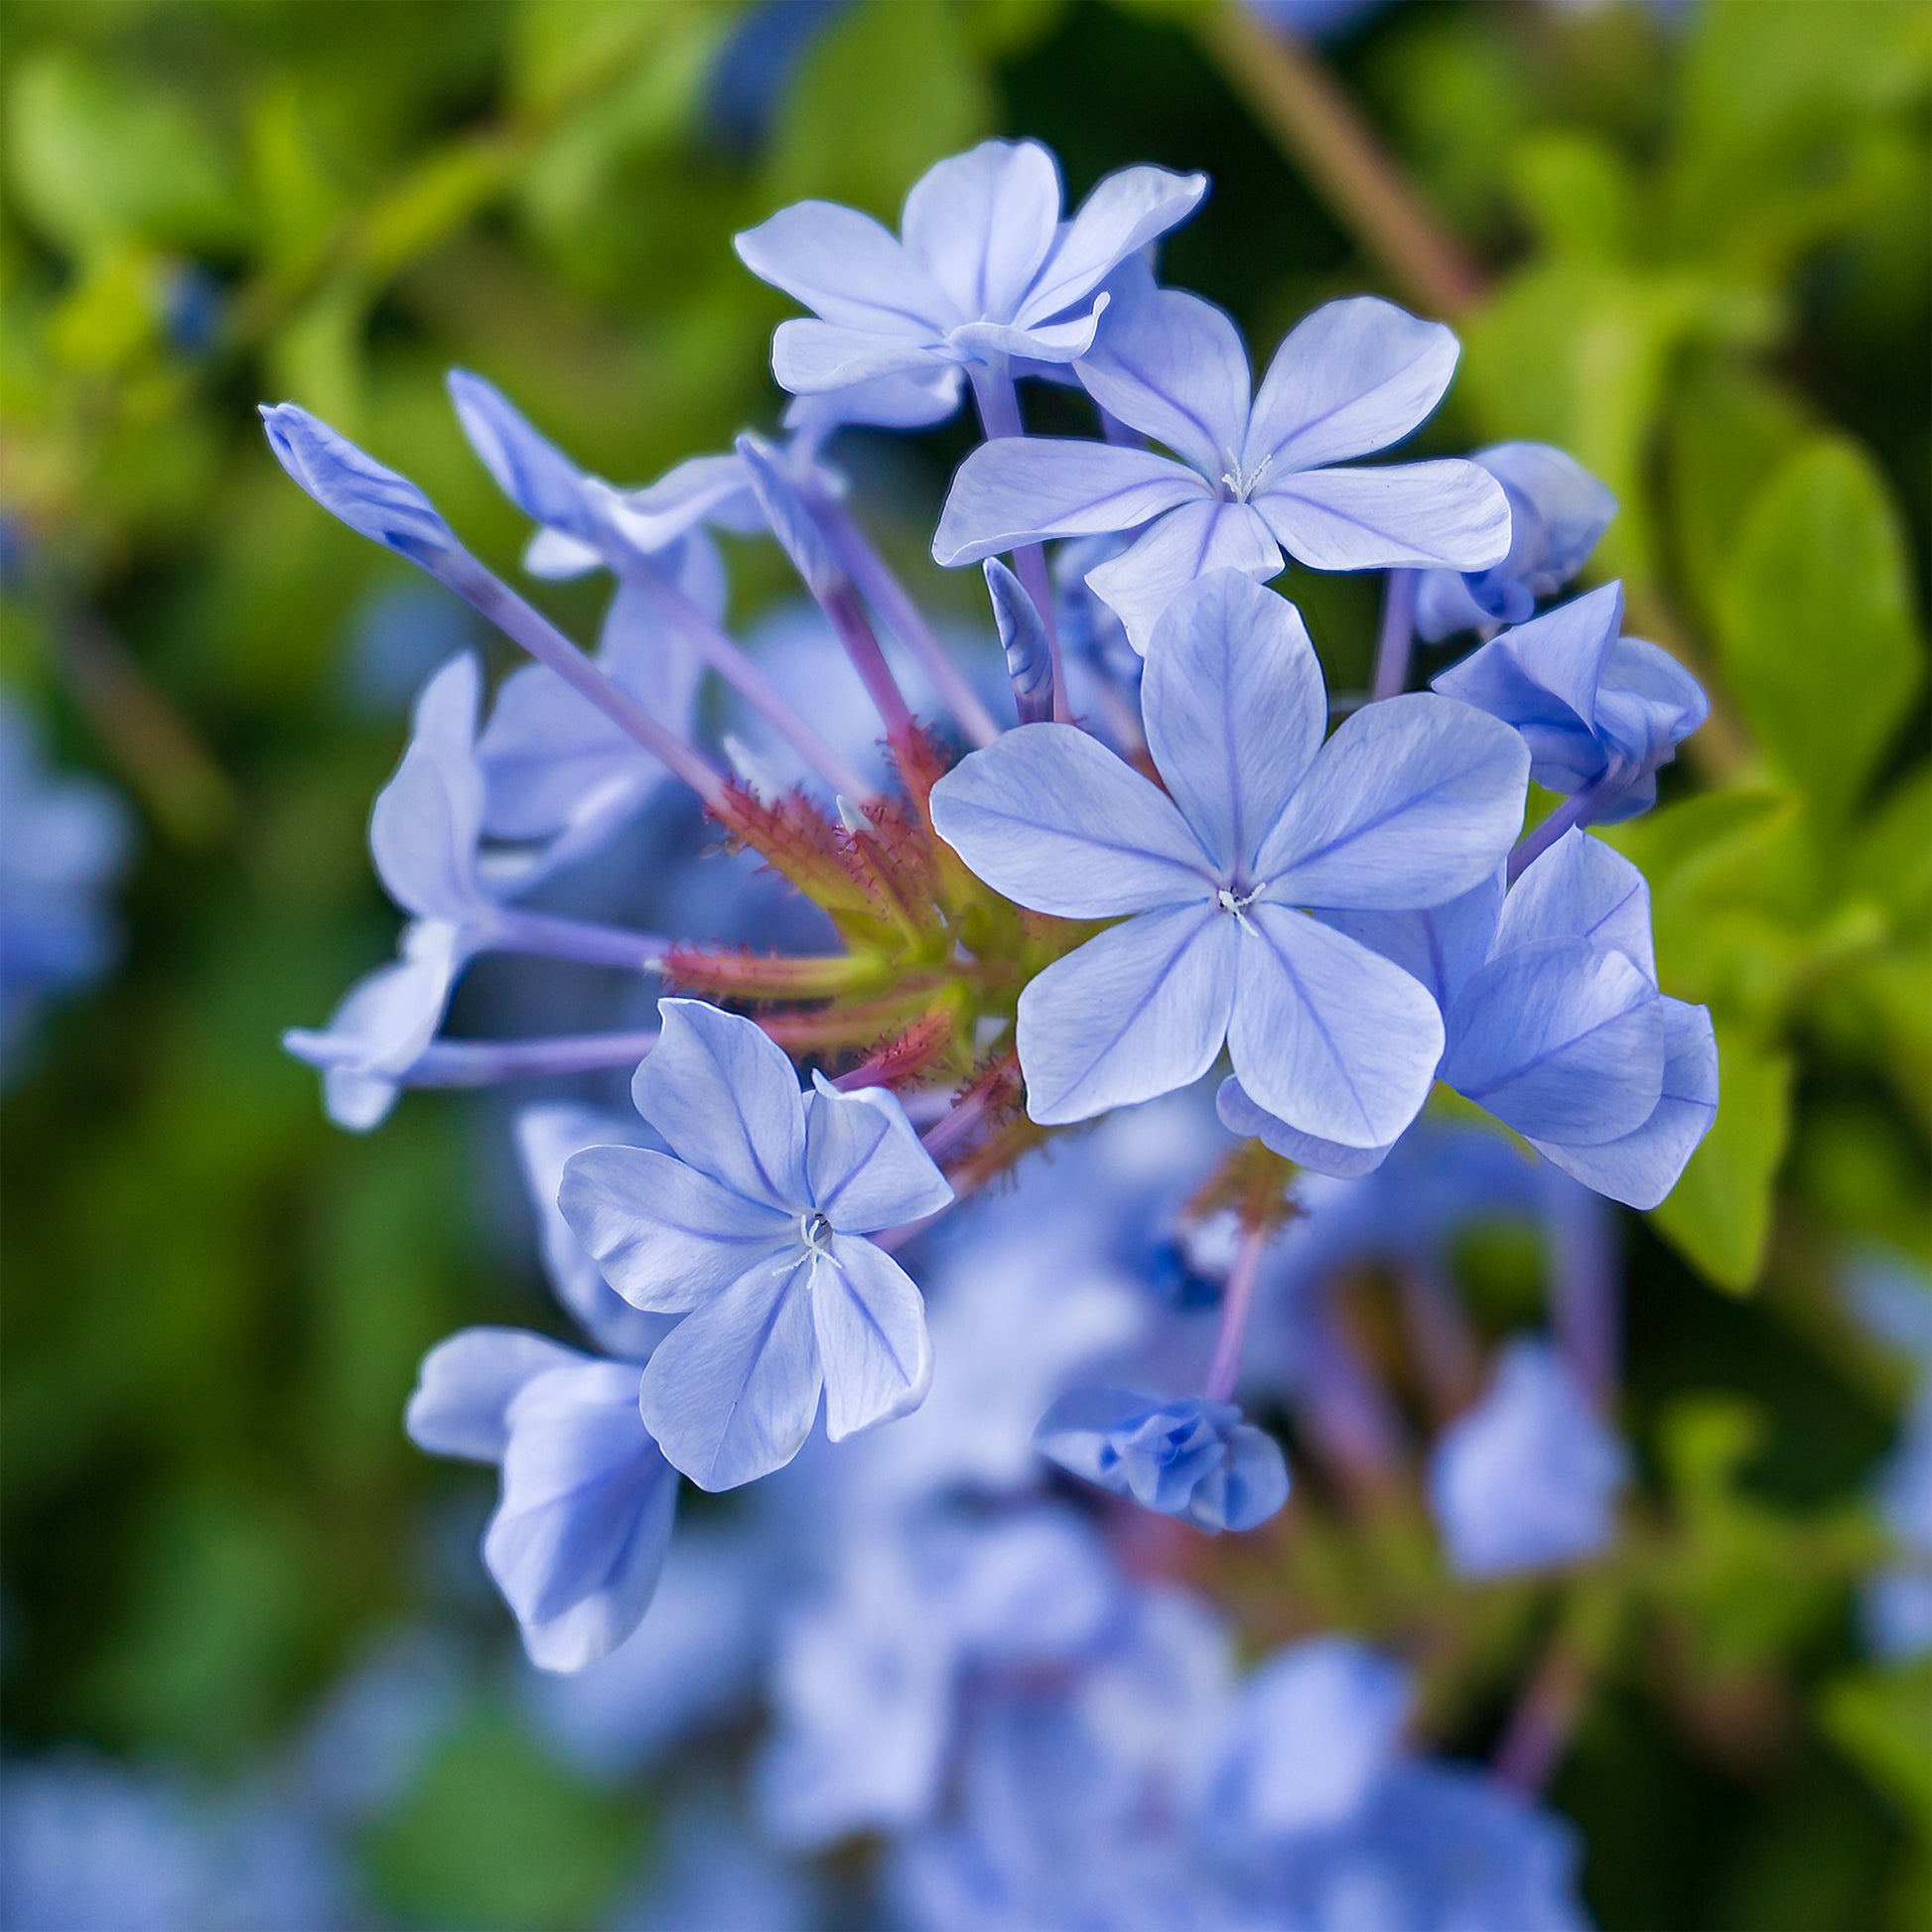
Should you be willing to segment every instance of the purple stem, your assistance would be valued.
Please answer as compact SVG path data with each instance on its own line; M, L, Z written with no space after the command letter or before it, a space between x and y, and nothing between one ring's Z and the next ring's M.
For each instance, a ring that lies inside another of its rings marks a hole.
M911 711L892 672L869 620L856 585L848 577L817 599L842 642L892 740L896 745L915 730Z
M1053 719L1063 723L1071 722L1048 575L1042 545L1032 543L1014 552L1014 568L1039 613L1047 636L1053 683ZM992 363L971 367L974 393L985 437L988 441L1025 436L1014 380L1004 356Z
M715 809L723 805L728 791L724 775L634 699L541 614L466 552L459 550L439 560L438 577L524 649L554 672Z
M1398 1291L1417 1370L1439 1415L1451 1417L1472 1401L1480 1382L1480 1357L1466 1314L1453 1282L1433 1259L1417 1259L1401 1268Z
M403 1084L419 1087L478 1087L511 1079L540 1078L634 1065L648 1054L657 1039L656 1030L632 1033L555 1036L501 1042L439 1040L429 1045L401 1079Z
M645 567L626 574L630 582L643 591L696 647L709 665L770 724L835 792L865 806L879 802L879 793L835 747L830 744L751 658L682 590L654 569Z
M1399 1470L1403 1457L1403 1433L1389 1397L1336 1322L1332 1310L1325 1307L1311 1311L1308 1338L1308 1372L1302 1382L1302 1398L1314 1435L1338 1468L1371 1488L1385 1488Z
M1227 1402L1235 1387L1262 1255L1270 1231L1259 1225L1243 1229L1235 1260L1225 1286L1215 1346L1202 1391L1206 1399L1213 1402Z
M1597 808L1622 789L1626 780L1622 761L1613 759L1596 780L1572 795L1520 841L1507 857L1506 882L1513 885L1524 869L1572 828L1589 823Z
M491 914L479 933L483 943L494 949L642 972L658 967L672 942L662 936L625 930L590 921L514 908L503 908Z
M957 1102L922 1137L922 1145L928 1155L936 1164L956 1152L987 1114L991 1087L982 1085L973 1089L964 1099Z
M1378 634L1369 702L1380 701L1402 693L1407 686L1414 640L1414 622L1417 595L1417 572L1397 567L1388 572Z
M866 599L877 609L892 631L918 662L972 744L983 747L1001 735L999 727L898 580L837 500L817 490L808 495L810 507L838 558Z
M1552 1257L1552 1317L1560 1350L1573 1375L1601 1414L1607 1414L1615 1403L1620 1350L1619 1258L1616 1224L1611 1210L1595 1192L1551 1173L1546 1196L1545 1217Z
M1528 1798L1541 1791L1559 1765L1580 1712L1587 1686L1586 1672L1579 1659L1560 1649L1544 1658L1510 1717L1492 1762L1492 1774L1499 1783Z

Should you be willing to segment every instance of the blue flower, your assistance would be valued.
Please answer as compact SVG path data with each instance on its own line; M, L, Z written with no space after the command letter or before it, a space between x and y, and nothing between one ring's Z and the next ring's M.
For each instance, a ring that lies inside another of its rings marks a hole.
M737 252L753 272L812 309L816 320L788 320L773 336L772 365L779 384L799 397L830 392L891 375L950 373L950 400L920 420L937 421L950 412L958 394L957 368L1014 357L1049 363L1068 363L1089 349L1108 298L1103 285L1128 258L1190 214L1205 191L1206 179L1145 166L1123 170L1100 183L1070 220L1060 221L1062 188L1054 157L1037 142L988 141L929 170L905 198L900 238L855 209L822 202L796 204L736 238Z
M1505 898L1495 877L1449 904L1422 913L1333 915L1335 924L1412 972L1432 990L1444 1013L1446 1045L1436 1077L1492 1113L1573 1178L1627 1205L1650 1208L1668 1194L1717 1113L1719 1067L1709 1010L1658 994L1646 883L1629 861L1580 831L1572 831L1531 865ZM1257 1135L1287 1157L1331 1173L1361 1173L1377 1166L1387 1151L1328 1144L1270 1119L1238 1069L1219 1095L1222 1120L1233 1132Z
M1157 1397L1117 1388L1091 1387L1073 1390L1058 1400L1040 1420L1035 1439L1041 1451L1067 1471L1152 1509L1180 1518L1207 1532L1250 1530L1277 1513L1287 1501L1291 1481L1279 1444L1265 1432L1244 1423L1237 1405L1194 1397Z
M635 1105L670 1151L595 1148L570 1160L558 1201L568 1223L615 1288L637 1308L684 1317L651 1355L640 1393L642 1418L673 1462L703 1488L718 1490L748 1482L791 1460L810 1430L823 1388L833 1442L915 1408L924 1396L932 1362L918 1290L893 1259L864 1235L936 1213L953 1195L891 1095L878 1087L845 1095L819 1077L815 1093L801 1096L788 1058L754 1023L691 1000L661 1001L662 1036L632 1082Z
M1577 1562L1600 1552L1614 1537L1614 1501L1630 1475L1627 1453L1547 1342L1521 1338L1505 1350L1488 1393L1443 1433L1431 1456L1428 1493L1452 1569L1468 1578L1518 1574Z
M1520 623L1533 616L1537 601L1554 595L1580 571L1616 510L1615 498L1607 488L1562 451L1542 444L1510 443L1477 452L1473 459L1501 483L1510 507L1510 550L1501 562L1482 572L1425 571L1416 587L1416 627L1424 637L1437 641L1460 630Z
M1372 297L1328 303L1286 337L1255 397L1245 347L1230 318L1196 296L1158 290L1122 309L1075 371L1107 413L1165 444L1180 461L1146 450L1078 440L1001 438L972 453L954 480L932 549L940 564L959 565L1044 539L1146 529L1123 555L1088 571L1088 586L1119 615L1135 647L1145 652L1162 612L1183 586L1220 567L1267 580L1282 569L1282 551L1324 571L1443 566L1462 572L1496 565L1510 549L1510 510L1501 485L1478 465L1458 460L1365 469L1338 466L1405 438L1434 409L1448 385L1459 350L1451 333Z
M1621 583L1601 587L1500 634L1432 681L1435 690L1474 705L1518 729L1531 749L1534 782L1565 795L1588 794L1588 818L1610 823L1635 815L1656 802L1656 771L1708 715L1709 701L1695 679L1666 652L1651 642L1619 636L1623 607Z
M1018 1040L1032 1118L1045 1124L1076 1121L1182 1086L1204 1074L1227 1039L1240 1081L1259 1102L1306 1133L1355 1148L1383 1147L1410 1122L1426 1095L1443 1040L1436 1004L1412 975L1308 914L1304 907L1407 907L1452 899L1494 872L1520 821L1527 759L1519 739L1471 710L1419 693L1359 711L1323 746L1326 706L1319 664L1295 607L1236 573L1221 571L1187 590L1165 619L1148 659L1143 695L1149 743L1166 793L1073 727L1030 724L966 759L933 789L933 824L981 879L1027 907L1074 918L1130 917L1043 970L1020 999Z
M452 530L418 486L379 463L300 406L287 403L260 406L270 446L288 475L321 505L359 534L430 570L462 549Z
M507 1328L474 1328L443 1341L425 1359L407 1413L408 1434L431 1453L499 1464L502 1494L483 1539L484 1564L518 1621L529 1658L542 1670L575 1671L606 1655L633 1631L650 1601L671 1536L678 1479L638 1416L636 1363L595 1359L529 1332Z

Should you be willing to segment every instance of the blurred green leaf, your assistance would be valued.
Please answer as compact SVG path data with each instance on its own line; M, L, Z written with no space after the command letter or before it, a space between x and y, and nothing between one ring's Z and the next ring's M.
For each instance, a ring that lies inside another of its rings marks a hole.
M1893 1670L1869 1670L1842 1676L1826 1687L1819 1705L1820 1724L1839 1749L1923 1830L1932 1814L1932 1656Z
M235 239L241 227L241 207L223 155L185 101L94 64L75 49L49 48L33 54L16 69L8 95L8 173L19 207L50 239L75 253L121 238L216 248Z
M1714 1125L1672 1192L1652 1214L1653 1221L1700 1271L1721 1287L1739 1292L1753 1287L1761 1268L1773 1211L1774 1185L1788 1136L1793 1063L1790 1055L1719 1020L1717 1031L1720 1067L1720 1104Z
M1774 767L1812 800L1827 834L1859 802L1924 675L1902 534L1882 483L1863 454L1842 440L1813 437L1771 476L1743 522L1720 607L1719 653L1730 687Z
M1630 172L1607 143L1580 131L1567 129L1537 133L1520 140L1511 156L1511 179L1520 206L1545 247L1552 253L1609 262L1628 258L1635 240L1636 198Z

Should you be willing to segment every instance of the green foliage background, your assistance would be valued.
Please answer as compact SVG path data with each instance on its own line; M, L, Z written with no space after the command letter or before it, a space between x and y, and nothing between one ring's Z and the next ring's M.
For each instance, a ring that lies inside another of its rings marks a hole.
M1037 0L860 0L816 39L762 139L731 142L706 120L707 78L739 13L693 0L6 1L0 392L9 568L0 672L51 716L63 757L113 774L144 819L123 975L57 1018L5 1102L5 1726L14 1751L73 1738L216 1777L240 1773L377 1630L439 1599L422 1551L446 1479L405 1448L397 1420L423 1346L462 1320L532 1317L538 1303L492 1123L462 1103L416 1100L373 1142L334 1133L276 1035L319 1018L391 939L360 837L401 726L346 670L356 619L406 575L286 486L257 433L255 400L295 397L421 482L483 555L508 565L521 531L462 444L440 390L449 363L483 369L593 469L635 482L775 414L765 342L784 305L736 264L731 231L807 193L890 212L923 166L991 131L1041 136L1061 153L1073 193L1133 159L1210 170L1215 193L1164 268L1230 307L1259 345L1329 294L1413 291L1276 140L1213 5ZM1591 1908L1614 1926L1925 1924L1932 1685L1858 1661L1849 1581L1877 1548L1861 1487L1894 1427L1902 1379L1843 1318L1836 1270L1872 1244L1926 1263L1932 1111L1932 827L1922 597L1932 503L1931 12L1909 0L1705 0L1674 27L1633 6L1400 5L1366 20L1332 52L1335 69L1428 206L1487 270L1434 449L1533 436L1567 446L1622 499L1593 571L1626 579L1633 625L1691 661L1720 701L1657 810L1614 836L1652 877L1664 985L1717 1013L1725 1085L1718 1126L1673 1198L1630 1238L1630 1427L1649 1463L1662 1543L1553 1797L1586 1827ZM483 1694L414 1791L363 1849L376 1892L408 1924L590 1922L630 1865L647 1807L578 1790ZM956 445L934 437L868 508L913 574ZM1372 615L1363 585L1294 578L1336 682L1360 682ZM191 266L219 290L208 340L184 341L178 318Z

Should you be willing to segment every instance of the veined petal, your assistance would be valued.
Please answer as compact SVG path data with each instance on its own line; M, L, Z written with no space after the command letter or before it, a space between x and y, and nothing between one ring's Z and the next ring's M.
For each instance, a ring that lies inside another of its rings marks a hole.
M1089 351L1112 297L1104 292L1095 296L1089 309L1061 321L1027 326L987 321L963 323L946 332L942 345L949 355L963 361L986 361L997 355L1050 365L1071 364Z
M607 1281L635 1308L657 1312L685 1312L719 1294L796 1236L796 1216L745 1196L676 1158L648 1149L610 1146L588 1148L567 1161L557 1204L572 1233L599 1265Z
M818 1261L811 1279L812 1319L825 1383L827 1437L834 1442L911 1411L923 1401L931 1379L933 1359L919 1291L892 1257L870 1242L851 1234L834 1238L829 1257Z
M1306 470L1382 450L1410 434L1434 409L1449 385L1460 350L1452 333L1441 324L1423 321L1376 297L1357 297L1325 303L1290 332L1275 354L1256 399L1241 460L1249 470L1271 455L1280 469Z
M734 454L692 458L678 465L653 483L621 493L620 514L627 521L639 518L654 539L643 547L658 548L673 537L708 522L746 534L761 529L763 518L756 503L741 460Z
M291 403L260 406L265 430L273 452L291 478L322 506L357 532L425 568L432 568L461 549L453 532L416 484L380 464L310 413Z
M821 201L805 201L783 209L734 239L735 250L755 275L786 292L829 324L868 334L930 337L950 316L943 294L894 235L875 219L852 208Z
M1254 496L1254 503L1289 553L1311 568L1340 571L1402 567L1477 571L1497 562L1508 552L1510 524L1508 500L1500 484L1478 466L1460 459L1376 468L1271 472Z
M976 448L955 475L933 543L934 560L948 566L975 562L1047 537L1107 533L1133 528L1178 505L1212 494L1204 480L1183 465L1152 453L1074 439L1002 438Z
M1120 618L1133 647L1145 654L1161 617L1180 590L1212 571L1233 570L1257 579L1272 579L1282 569L1282 556L1255 508L1243 502L1188 502L1161 519L1120 556L1087 572L1086 583Z
M455 368L449 371L446 384L466 437L504 494L537 523L561 530L595 546L601 533L593 492L595 483L522 415L494 385L471 371Z
M1447 1011L1470 976L1486 961L1494 944L1505 891L1500 867L1476 887L1445 904L1419 911L1325 911L1317 914L1320 920L1395 963L1425 986L1442 1011Z
M1024 325L1045 320L1088 297L1123 261L1190 215L1206 191L1205 175L1178 175L1151 165L1126 168L1106 177L1091 191L1073 216L1059 228L1051 253L1031 287L1018 318Z
M1485 715L1427 694L1407 694L1365 707L1351 716L1324 746L1263 846L1256 863L1266 898L1288 904L1346 909L1407 909L1446 902L1478 886L1500 866L1521 826L1529 757L1518 736Z
M1655 1207L1669 1194L1715 1118L1719 1102L1719 1060L1710 1011L1666 996L1662 998L1664 1041L1662 1085L1659 1102L1640 1127L1612 1141L1587 1147L1536 1140L1532 1145L1558 1168L1595 1191L1640 1210Z
M874 1086L846 1094L815 1073L815 1092L808 1104L806 1124L806 1165L812 1204L842 1233L867 1233L915 1220L939 1210L953 1200L953 1189L923 1148L896 1095Z
M1617 582L1596 589L1502 633L1433 679L1434 690L1471 703L1525 732L1540 762L1547 756L1540 739L1592 733L1598 687L1622 622L1622 586Z
M1076 371L1087 390L1111 415L1162 442L1210 481L1237 467L1246 430L1252 382L1246 351L1234 323L1224 312L1201 298L1173 290L1158 290L1110 314L1093 351L1081 359Z
M1252 1100L1299 1132L1346 1147L1386 1149L1414 1119L1429 1091L1444 1042L1443 1021L1428 991L1407 973L1344 935L1288 908L1257 903L1244 915L1229 1040L1236 1077Z
M405 1427L413 1443L430 1453L487 1462L500 1461L508 1440L506 1417L511 1401L532 1380L555 1369L589 1365L592 1358L527 1330L502 1327L468 1328L438 1344L424 1357L406 1414Z
M1018 728L967 758L933 787L930 807L935 829L979 878L1019 903L1064 917L1105 917L1212 896L1213 873L1207 856L1172 800L1089 735L1071 726L1040 723Z
M1625 954L1653 985L1657 984L1648 885L1641 872L1625 857L1579 829L1571 830L1528 865L1504 901L1494 946L1499 953L1546 938L1576 938Z
M1059 170L1051 154L1036 141L987 140L966 153L937 162L908 192L900 221L905 253L947 298L960 319L1011 320L1055 241L1061 207Z
M794 319L781 323L773 334L771 363L775 379L789 392L800 397L821 394L905 373L930 369L938 356L937 338L867 331L809 319Z
M753 1022L696 1000L671 998L659 1001L662 1030L658 1041L632 1078L632 1101L678 1158L750 1200L795 1214L806 1202L803 1106L794 1071L784 1052Z
M1297 607L1238 572L1223 569L1187 586L1170 603L1154 634L1141 690L1148 740L1157 767L1199 841L1228 875L1246 870L1320 748L1326 725L1325 687L1315 653Z
M1031 1118L1041 1124L1070 1123L1185 1086L1208 1069L1222 1045L1234 992L1235 921L1204 902L1142 913L1104 932L1048 967L1028 985L1019 1002L1018 1043Z
M1630 1133L1650 1117L1661 1097L1664 1059L1663 1014L1658 993L1639 968L1624 955L1576 940L1552 939L1499 954L1470 980L1449 1015L1449 1047L1440 1070L1444 1081L1530 1139L1579 1146L1597 1146Z
M817 1409L822 1379L813 1324L810 1273L814 1260L800 1247L793 1262L785 1257L756 1268L683 1321L659 1344L643 1374L640 1397L642 1420L671 1462L701 1487L716 1492L754 1480L790 1461L805 1441Z
M1270 1149L1302 1167L1335 1178L1356 1178L1379 1168L1392 1150L1393 1144L1372 1148L1352 1148L1302 1133L1257 1104L1241 1086L1238 1079L1230 1075L1217 1090L1216 1105L1221 1124L1237 1136L1261 1139Z

